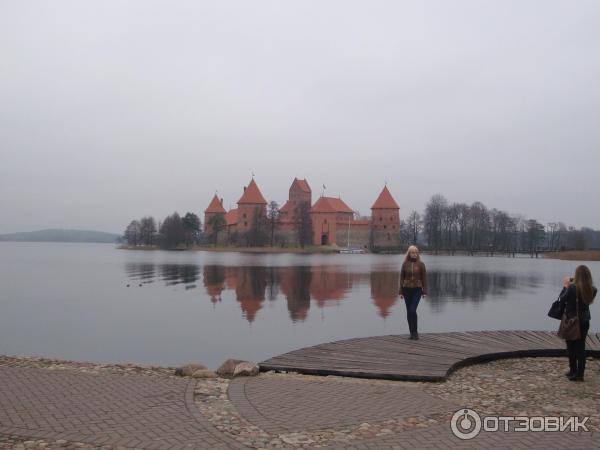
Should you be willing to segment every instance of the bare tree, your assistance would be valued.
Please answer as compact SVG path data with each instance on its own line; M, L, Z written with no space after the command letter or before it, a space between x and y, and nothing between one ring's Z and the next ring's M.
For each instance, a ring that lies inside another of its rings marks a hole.
M171 215L166 217L162 223L160 229L161 239L162 237L161 243L164 248L173 249L185 242L185 231L182 220L178 213L176 212Z
M141 240L141 235L140 224L137 220L133 220L127 227L124 234L125 239L130 246L138 246Z
M157 229L156 224L154 218L150 216L146 216L141 218L139 223L140 227L141 240L144 245L153 245L154 241L155 233L156 235Z
M277 202L271 201L268 208L267 215L267 219L269 227L270 233L270 242L271 248L274 244L274 239L275 231L279 218L279 206Z
M557 222L549 222L546 227L547 231L546 235L548 240L548 249L551 251L556 251L560 234L559 223Z
M442 223L446 208L447 208L447 201L443 195L439 194L434 194L426 206L423 222L428 244L434 251L436 253L440 250L442 243Z
M538 222L534 219L527 220L527 236L528 248L531 255L537 257L540 246L544 239L545 233L544 226Z
M310 215L310 205L306 202L300 202L296 208L295 215L295 226L298 243L303 249L306 245L310 245L312 242L313 232L312 227L312 223Z
M226 223L223 213L218 213L209 217L207 223L211 232L211 237L214 245L216 246L218 243L218 237L221 230L225 227Z
M264 246L266 243L268 238L266 218L264 214L264 210L260 207L255 207L252 219L252 223L250 228L245 234L246 244L253 247Z
M201 224L199 217L195 213L188 212L182 219L182 224L185 231L185 242L187 248L193 243L198 243L200 234Z
M469 249L472 255L475 251L479 251L486 247L487 241L487 233L489 232L490 224L489 214L487 208L480 202L474 202L470 208L470 219L469 224L470 230L470 238Z
M408 234L408 238L407 240L409 244L416 245L420 234L422 229L422 223L420 214L415 210L414 210L409 214L406 225Z

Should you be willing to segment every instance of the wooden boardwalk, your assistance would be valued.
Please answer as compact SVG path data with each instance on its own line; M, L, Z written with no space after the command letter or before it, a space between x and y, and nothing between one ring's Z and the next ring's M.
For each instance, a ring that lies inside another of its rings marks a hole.
M261 371L292 371L305 374L322 375L334 375L365 378L423 381L444 381L448 375L458 368L471 364L505 358L552 356L566 356L566 343L553 332L543 331L476 331L472 332L423 333L417 341L409 340L407 335L393 335L351 339L322 344L293 351L267 360L259 364ZM600 357L600 333L589 332L585 346L589 356Z

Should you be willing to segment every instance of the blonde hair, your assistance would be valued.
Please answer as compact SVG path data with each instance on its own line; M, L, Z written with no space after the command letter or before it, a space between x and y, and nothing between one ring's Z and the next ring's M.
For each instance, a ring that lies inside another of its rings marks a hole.
M588 267L584 265L579 265L576 269L574 279L574 283L576 287L577 295L587 306L592 303L594 299L594 293L592 276L590 271Z
M417 252L417 261L420 262L420 256L419 249L414 245L412 245L408 247L404 260L404 262L408 262L409 260L411 251L413 251L413 250Z

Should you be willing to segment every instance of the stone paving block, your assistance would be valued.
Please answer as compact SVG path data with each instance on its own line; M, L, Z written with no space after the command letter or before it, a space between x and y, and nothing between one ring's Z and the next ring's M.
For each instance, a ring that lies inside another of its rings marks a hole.
M0 366L0 411L4 412L0 417L0 433L88 443L95 445L133 446L137 443L149 443L148 448L157 448L155 429L160 426L162 441L158 442L165 448L190 444L193 448L212 449L215 443L239 449L239 443L215 430L200 414L194 415L189 412L196 410L196 405L187 403L188 384L193 381L139 376L135 377L104 373L93 374L67 370L50 370L35 368ZM183 431L187 437L182 438Z
M426 411L430 414L455 411L459 406L431 396L418 389L402 387L398 384L390 383L386 386L352 382L291 377L258 377L233 380L229 387L230 399L246 419L265 430L274 433L322 429L379 420L417 415Z

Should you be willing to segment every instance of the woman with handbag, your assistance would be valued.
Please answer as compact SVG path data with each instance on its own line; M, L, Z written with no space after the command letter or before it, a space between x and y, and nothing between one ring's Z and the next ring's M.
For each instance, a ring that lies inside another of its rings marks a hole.
M564 307L564 313L559 330L559 336L565 338L566 342L569 360L569 372L565 374L570 381L583 381L586 361L585 350L585 343L590 324L591 317L589 307L596 295L597 290L593 283L591 272L587 266L581 265L576 268L574 279L566 276L563 280L563 288L559 298Z
M427 284L425 264L420 259L419 251L417 247L413 245L408 248L403 264L401 268L400 279L400 295L405 301L407 312L407 318L410 334L410 339L415 340L419 339L417 324L418 317L416 311L421 297L425 298L427 295Z

